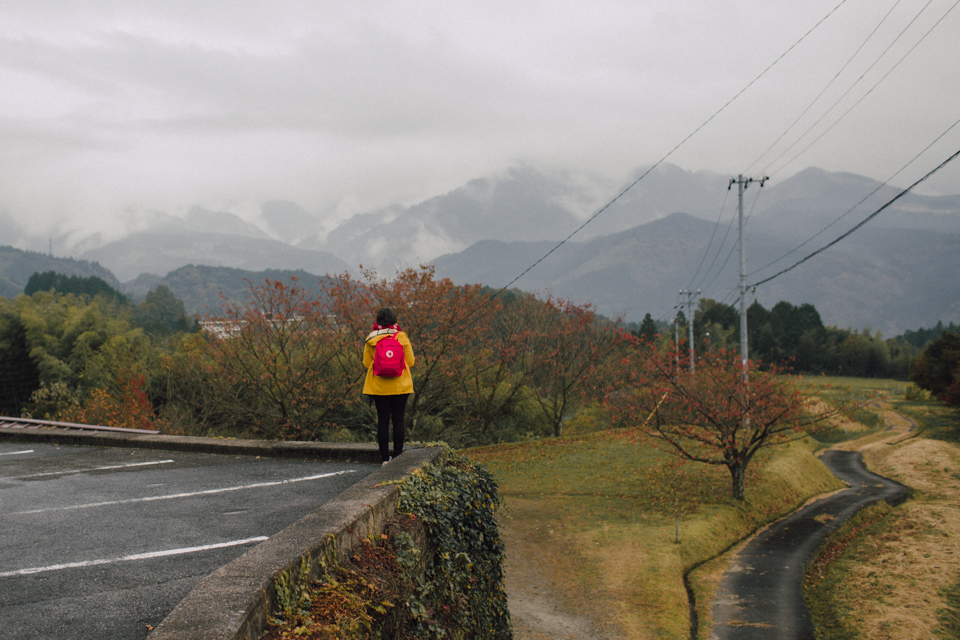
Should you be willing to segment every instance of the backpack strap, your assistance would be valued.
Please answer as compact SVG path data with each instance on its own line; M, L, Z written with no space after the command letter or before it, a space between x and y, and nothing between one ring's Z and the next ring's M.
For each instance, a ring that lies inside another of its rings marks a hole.
M398 329L381 329L374 332L371 332L365 340L365 344L374 338L380 337L386 335L393 335L395 336L402 331Z

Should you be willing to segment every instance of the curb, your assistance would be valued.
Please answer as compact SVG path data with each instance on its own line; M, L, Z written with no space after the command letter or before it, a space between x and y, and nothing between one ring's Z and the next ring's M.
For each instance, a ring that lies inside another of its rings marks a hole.
M377 471L333 500L203 579L148 636L148 640L256 640L267 628L267 617L276 607L275 581L284 571L296 577L303 561L309 564L307 580L323 575L325 563L343 561L359 540L379 534L385 521L394 514L399 496L399 487L395 482L425 464L435 461L444 454L440 447L407 450L388 466Z
M385 521L395 513L399 494L399 480L422 466L442 460L445 451L439 447L408 448L394 461L371 474L329 502L201 580L197 585L148 636L146 640L256 640L267 630L267 617L276 607L275 580L284 572L297 577L303 560L308 563L307 579L312 580L323 574L327 563L343 561L360 541L380 532ZM0 440L112 447L123 447L239 455L335 459L380 462L377 445L300 442L273 442L249 440L225 440L176 436L76 432L57 429L0 429Z
M346 444L317 442L228 439L112 432L38 428L30 429L0 427L0 440L27 443L53 443L57 444L147 449L234 455L242 455L333 460L352 460L371 463L380 463L379 450L375 444Z

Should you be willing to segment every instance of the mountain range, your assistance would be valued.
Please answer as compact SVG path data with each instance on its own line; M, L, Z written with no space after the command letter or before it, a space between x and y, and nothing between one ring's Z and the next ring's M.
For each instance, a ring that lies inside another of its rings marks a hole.
M701 295L730 303L737 300L736 191L728 176L664 166L636 171L625 184L644 176L630 190L584 175L539 172L526 166L470 182L450 192L410 206L397 205L357 215L332 228L291 201L264 202L257 220L242 219L231 213L194 208L183 218L159 214L149 227L110 243L91 237L74 246L83 250L63 268L106 271L135 297L161 282L169 285L193 313L212 306L211 291L221 287L237 294L236 281L262 278L262 273L315 275L373 266L383 273L418 264L435 264L438 274L458 282L517 287L591 303L602 313L638 322L646 312L665 320L673 315L679 289L701 289ZM960 196L927 196L910 193L897 200L854 233L790 271L761 284L750 295L769 308L780 300L814 303L827 325L880 330L887 336L938 322L960 320ZM833 241L901 192L859 175L810 168L780 182L750 183L744 197L748 285L760 282ZM0 251L0 295L13 295L26 279L7 269ZM622 194L602 209L611 194Z

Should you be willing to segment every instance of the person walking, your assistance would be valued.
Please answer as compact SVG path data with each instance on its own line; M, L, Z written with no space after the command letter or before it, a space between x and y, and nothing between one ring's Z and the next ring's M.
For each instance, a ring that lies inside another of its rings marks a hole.
M382 462L385 466L391 459L389 448L389 426L392 419L393 425L393 459L403 452L405 433L404 415L408 396L414 391L410 370L415 361L412 345L406 333L400 330L395 312L388 308L381 308L377 313L373 329L366 339L364 347L363 364L368 369L362 393L373 397L377 411L378 422L377 437Z

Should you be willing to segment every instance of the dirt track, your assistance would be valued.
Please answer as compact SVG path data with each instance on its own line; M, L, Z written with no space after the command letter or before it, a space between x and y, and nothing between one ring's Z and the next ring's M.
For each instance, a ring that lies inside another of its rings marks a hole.
M576 614L550 589L548 580L541 570L538 556L541 552L535 544L527 543L521 534L504 527L501 531L508 550L505 581L515 640L607 640L612 637L598 629L588 617Z

